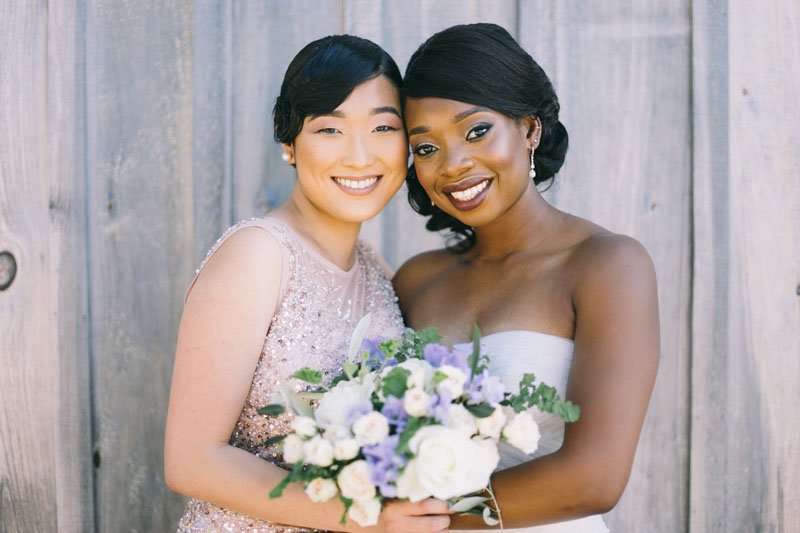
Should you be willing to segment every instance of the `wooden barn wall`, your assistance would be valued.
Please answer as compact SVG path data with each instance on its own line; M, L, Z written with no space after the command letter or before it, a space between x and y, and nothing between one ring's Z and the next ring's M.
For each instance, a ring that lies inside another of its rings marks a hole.
M800 408L796 399L800 381L800 128L797 121L800 83L800 5L793 0L634 1L468 0L189 1L69 0L58 2L0 0L0 250L12 253L18 266L16 279L0 298L0 531L174 531L184 500L163 484L162 441L175 341L185 287L206 251L228 225L277 207L290 193L295 178L271 135L271 109L288 61L306 42L331 33L352 32L384 45L403 70L413 50L433 32L456 23L490 21L505 26L540 63L555 83L571 145L565 166L546 197L559 207L641 240L653 257L658 273L663 349L658 378L628 487L619 505L605 517L612 531L796 531L800 524ZM395 268L414 253L439 246L442 238L427 233L400 190L381 215L365 224L362 233Z

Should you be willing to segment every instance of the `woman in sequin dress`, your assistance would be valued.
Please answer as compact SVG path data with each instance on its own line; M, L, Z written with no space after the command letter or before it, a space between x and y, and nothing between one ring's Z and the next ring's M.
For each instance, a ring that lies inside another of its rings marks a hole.
M279 384L305 365L322 370L328 382L339 372L356 322L369 311L373 317L368 335L398 335L403 326L393 291L379 257L367 245L357 240L361 223L377 214L401 186L406 173L407 141L401 118L400 74L393 60L373 42L350 36L330 36L311 43L298 53L288 68L274 111L275 138L283 144L285 160L296 167L297 181L289 200L267 217L241 222L226 232L209 253L187 293L178 339L167 422L165 446L165 470L168 487L191 498L177 528L182 532L287 532L321 530L372 531L445 531L449 517L424 515L447 512L446 504L436 501L387 504L376 528L363 529L352 523L338 524L344 508L338 499L313 504L298 484L289 487L280 499L270 500L268 493L286 474L278 446L264 446L266 438L288 432L291 415L269 418L257 415L257 408L279 400Z
M612 233L588 221L557 210L543 199L535 185L550 180L562 165L567 149L567 131L558 119L559 105L554 89L544 72L504 29L490 23L452 27L431 37L411 58L404 77L405 120L415 164L407 179L412 207L428 217L427 229L453 231L459 242L454 249L429 252L411 259L397 272L394 282L407 325L416 328L437 326L446 343L469 341L472 324L480 325L490 370L512 388L527 371L556 388L582 408L579 421L566 427L558 417L533 411L541 432L537 451L530 456L500 443L501 469L490 479L507 528L536 533L600 533L608 531L600 514L615 506L627 482L658 366L659 328L655 273L647 251L632 238ZM452 516L451 530L487 528L477 517ZM597 124L596 134L613 136L613 125Z

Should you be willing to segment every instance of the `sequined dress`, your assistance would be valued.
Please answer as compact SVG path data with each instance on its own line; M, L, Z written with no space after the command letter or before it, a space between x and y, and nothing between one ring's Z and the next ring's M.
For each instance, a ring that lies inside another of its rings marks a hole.
M367 336L397 336L402 330L402 320L393 289L373 250L360 240L355 249L355 263L350 270L344 271L320 255L295 231L278 219L266 217L241 222L228 230L214 245L203 263L236 231L249 227L260 227L272 233L282 246L283 270L279 301L269 327L248 395L230 440L231 445L244 449L276 465L286 467L278 447L262 445L266 439L289 431L290 414L268 418L257 414L257 409L267 404L280 401L279 384L304 366L322 370L326 384L340 372L354 326L367 312L371 312L371 321ZM197 499L191 499L187 504L178 526L178 533L213 532L284 533L314 531L257 520ZM299 391L303 387L294 380L290 380Z

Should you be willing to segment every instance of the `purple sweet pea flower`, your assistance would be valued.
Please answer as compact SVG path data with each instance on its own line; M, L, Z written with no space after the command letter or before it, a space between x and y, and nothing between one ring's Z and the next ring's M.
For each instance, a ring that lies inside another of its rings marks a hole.
M405 465L405 457L396 455L396 449L399 442L399 435L393 435L376 445L364 446L362 449L371 472L371 481L378 486L381 493L384 497L392 498L397 496L396 487L391 483L396 481L398 476L398 469Z
M440 367L449 354L447 348L438 343L432 343L425 346L424 351L424 359L435 368Z
M386 400L381 412L389 421L390 425L396 426L397 432L400 432L406 427L408 416L403 407L403 401L395 396L389 396Z
M353 405L349 408L346 422L348 426L352 426L358 418L369 413L373 410L372 404L368 401L364 401Z
M447 357L442 364L450 365L459 369L468 377L470 376L470 370L468 366L468 360L469 354L462 350L454 348L452 352Z
M385 366L393 366L397 364L397 361L393 358L387 361L384 353L379 347L379 345L388 339L384 337L376 337L369 339L364 339L362 342L360 354L367 350L369 353L367 364L373 369L379 368L385 362Z
M449 410L452 400L450 392L448 389L444 389L439 393L435 402L432 407L433 417L442 424L445 424L449 415Z
M468 403L473 404L477 404L483 401L491 404L498 403L504 399L505 388L499 377L489 375L488 370L484 369L482 373L475 376L468 389Z

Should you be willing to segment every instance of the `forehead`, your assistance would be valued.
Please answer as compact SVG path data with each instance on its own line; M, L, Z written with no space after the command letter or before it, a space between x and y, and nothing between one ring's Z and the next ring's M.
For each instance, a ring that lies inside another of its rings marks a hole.
M370 109L381 106L390 105L396 106L399 110L400 97L398 88L384 75L380 75L375 78L366 81L356 86L350 94L337 108L337 110L359 109L358 108Z

